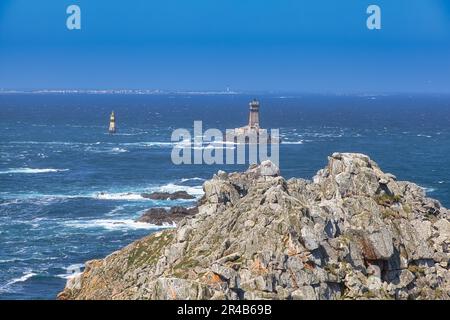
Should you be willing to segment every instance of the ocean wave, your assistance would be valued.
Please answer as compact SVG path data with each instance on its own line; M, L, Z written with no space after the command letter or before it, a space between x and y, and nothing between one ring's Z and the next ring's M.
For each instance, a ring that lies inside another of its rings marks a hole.
M90 197L101 200L111 200L134 201L153 201L149 199L142 196L143 193L154 192L164 192L173 193L179 191L185 191L189 194L196 197L200 197L204 194L202 185L196 186L191 186L181 185L173 183L168 183L168 184L157 186L153 186L141 192L133 191L135 192L98 192L90 195ZM203 180L205 179L197 178L183 179L180 181L181 183L186 182L192 180Z
M28 272L24 272L22 276L18 278L13 279L7 283L4 287L8 287L16 283L23 282L27 281L27 280L32 278L33 277L37 275L38 274L30 271Z
M113 135L117 136L133 136L146 134L149 132L145 131L141 131L143 132L128 133L118 132ZM110 133L106 133L105 131L104 135L110 135Z
M192 186L181 185L174 183L170 183L163 185L156 185L144 188L138 191L120 191L116 192L106 191L97 191L92 193L78 194L40 194L36 193L22 194L3 194L0 202L0 206L19 205L23 203L30 203L42 205L48 205L57 202L65 201L73 199L94 199L101 200L124 201L154 201L142 196L143 193L154 192L167 192L172 193L178 191L184 191L196 197L199 197L203 195L202 185ZM205 181L201 178L196 177L190 178L178 180L178 183L184 183L190 181ZM116 211L122 210L123 208L118 207Z
M49 173L53 173L69 171L69 169L60 169L46 168L42 169L24 168L11 168L11 169L0 171L0 174L32 174Z
M6 263L17 262L21 262L26 261L32 259L30 258L26 259L20 258L13 258L9 259L4 259L0 260L0 263Z
M432 138L432 136L424 134L417 134L417 137L419 137Z
M177 144L174 142L133 142L131 143L122 143L121 145L125 146L138 147L171 147Z
M182 184L183 183L190 181L205 181L205 179L198 177L195 177L191 178L183 178L180 180Z
M172 193L178 191L185 191L189 194L193 196L199 197L203 196L204 192L202 186L188 186L178 185L173 183L169 183L167 184L156 188L155 191Z
M309 132L311 133L305 133L304 136L308 136L316 138L340 138L344 136L344 134L342 133L321 133L317 132L313 133Z
M118 147L109 148L101 147L95 147L89 146L87 147L83 150L87 152L98 153L110 153L114 154L121 153L129 152L127 149Z
M137 222L131 219L125 219L121 220L117 219L98 219L94 220L88 220L80 221L82 220L69 221L62 223L67 227L87 229L94 228L100 228L105 229L109 231L122 230L126 230L130 229L134 230L141 229L154 230L168 228L172 228L176 226L174 224L159 226L147 223L141 222Z
M67 271L66 272L65 274L60 274L56 275L56 277L68 280L82 273L82 271L85 266L84 264L80 263L78 264L72 264L67 267L63 268Z
M112 216L123 210L124 210L125 207L123 206L118 206L116 207L107 213L106 212L106 216Z
M41 257L36 254L30 254L32 255L27 255L27 257L26 258L22 258L16 257L8 259L4 259L0 260L0 263L9 263L26 262L33 261L46 262L54 260L58 260L60 258L54 257L43 256ZM22 254L26 252L26 251L27 250L23 249L22 250L15 252L18 254ZM44 237L40 238L34 238L34 240L44 239ZM7 244L10 242L3 242L3 244Z
M41 145L60 145L71 146L88 145L92 145L96 143L84 142L80 142L72 141L74 142L68 141L10 141L9 144L22 144Z
M8 195L0 201L0 207L5 207L17 205L30 204L34 206L43 206L52 205L56 203L62 203L67 201L71 199L76 199L87 198L86 196L76 195L49 195L30 193L32 194L10 194Z
M0 204L0 206L7 206L21 203L21 200L19 199L13 199L7 200L1 199Z
M116 153L121 153L128 152L128 150L121 148L116 147L112 149L111 152Z
M426 194L435 192L436 190L436 188L430 187L419 186Z
M209 145L197 146L193 146L192 149L195 150L202 150L219 149L228 149L233 150L237 148L234 146L228 146L208 144ZM178 145L175 147L180 148L188 148L191 146L185 145Z
M296 144L294 145L299 144L303 144L304 142L304 140L300 140L298 141L281 141L282 144Z
M182 148L191 147L194 149L209 149L216 148L235 149L235 145L241 144L233 141L225 141L221 140L213 141L202 141L197 143L194 141L187 139L182 141L177 142L173 142L172 145L178 148Z
M123 192L125 193L116 193L100 192L98 193L92 194L91 197L96 199L103 200L122 200L129 201L144 200L149 200L143 197L142 197L141 193Z

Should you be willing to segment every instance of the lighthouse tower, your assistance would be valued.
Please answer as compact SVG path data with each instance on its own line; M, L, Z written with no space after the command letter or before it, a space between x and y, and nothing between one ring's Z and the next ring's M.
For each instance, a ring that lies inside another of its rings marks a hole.
M109 133L113 134L116 133L115 115L114 112L113 110L110 117L109 132Z
M249 103L250 112L248 125L231 130L230 135L224 135L224 141L230 141L234 142L243 140L247 143L252 143L250 138L256 136L256 143L261 143L278 144L280 140L278 136L273 137L269 134L267 129L260 128L259 115L260 104L258 100L255 99Z
M260 105L258 101L255 99L249 104L250 108L249 123L249 128L254 129L259 129L259 109Z

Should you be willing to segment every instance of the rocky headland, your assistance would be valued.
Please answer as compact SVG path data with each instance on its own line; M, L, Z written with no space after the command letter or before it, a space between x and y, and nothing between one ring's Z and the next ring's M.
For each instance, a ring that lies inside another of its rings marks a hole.
M276 166L269 162L264 162L259 166L251 166L246 172L229 174L220 172L204 184L205 195L195 215L188 215L178 223L176 229L169 229L149 235L102 259L87 262L83 273L70 279L58 299L450 299L450 293L450 230L449 211L441 206L438 201L426 197L422 188L413 183L398 181L394 175L383 172L375 162L361 154L335 153L329 159L327 166L316 174L311 181L300 179L284 179Z

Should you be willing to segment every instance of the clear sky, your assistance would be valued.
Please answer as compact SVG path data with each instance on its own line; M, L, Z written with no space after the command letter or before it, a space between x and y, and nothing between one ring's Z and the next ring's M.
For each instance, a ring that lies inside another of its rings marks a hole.
M112 88L183 90L224 90L228 85L231 89L243 91L281 91L338 93L383 92L450 92L450 1L446 0L182 0L38 0L0 0L0 88L10 89L63 88L100 89ZM366 28L366 10L369 4L378 4L382 10L382 30L371 31ZM80 5L82 12L82 30L70 31L66 28L66 8L71 4Z

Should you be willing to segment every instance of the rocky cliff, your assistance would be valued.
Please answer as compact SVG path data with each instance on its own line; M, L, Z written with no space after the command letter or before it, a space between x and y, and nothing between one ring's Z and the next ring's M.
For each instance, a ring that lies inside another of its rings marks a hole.
M341 299L450 299L450 275L448 263L450 256L450 232L449 211L441 206L438 201L426 197L423 190L414 183L399 181L392 174L384 173L374 161L361 154L336 153L330 157L327 167L319 171L312 181L297 179L285 180L280 174L278 168L268 161L243 173L230 173L220 172L204 184L205 196L197 214L180 222L177 228L156 233L133 243L101 260L87 261L84 273L71 279L63 292L59 294L60 299Z

